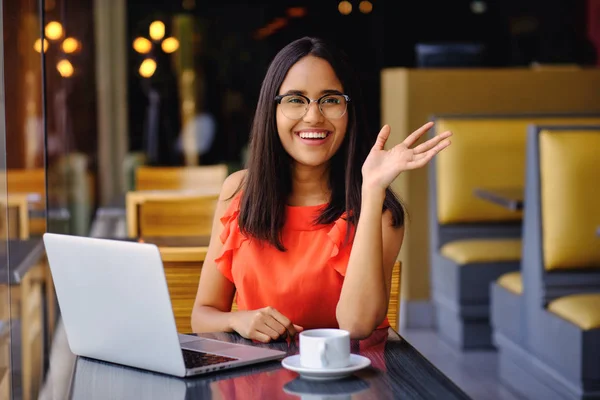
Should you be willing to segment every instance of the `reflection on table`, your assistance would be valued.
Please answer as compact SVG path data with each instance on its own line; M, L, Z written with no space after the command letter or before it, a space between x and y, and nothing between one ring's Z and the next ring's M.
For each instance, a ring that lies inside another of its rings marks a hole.
M401 398L468 399L465 394L392 329L381 329L363 341L352 341L352 353L363 355L371 360L372 366L356 373L353 377L326 383L303 380L295 373L282 368L279 360L190 378L181 379L79 357L73 371L70 399L75 400L111 399L116 400L137 398L150 399L292 399L299 398L322 399L384 399ZM218 333L199 335L237 343L251 344L237 334ZM286 351L288 355L298 354L297 342L289 345L284 341L260 346Z

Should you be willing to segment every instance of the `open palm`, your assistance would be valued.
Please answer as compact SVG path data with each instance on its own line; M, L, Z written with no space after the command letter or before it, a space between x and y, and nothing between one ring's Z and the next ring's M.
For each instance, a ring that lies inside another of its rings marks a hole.
M425 166L435 155L451 144L449 138L452 134L450 131L444 132L425 142L413 148L409 148L434 125L431 121L418 129L410 135L401 143L388 150L384 149L385 144L389 137L391 130L389 126L385 125L379 133L375 144L366 159L362 167L363 183L371 187L376 187L387 188L400 173L404 171L415 169Z

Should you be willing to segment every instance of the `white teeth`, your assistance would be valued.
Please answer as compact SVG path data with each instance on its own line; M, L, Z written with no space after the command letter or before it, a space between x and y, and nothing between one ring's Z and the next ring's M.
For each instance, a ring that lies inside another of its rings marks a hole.
M299 133L299 136L304 139L322 139L326 138L327 134L326 132L303 132Z

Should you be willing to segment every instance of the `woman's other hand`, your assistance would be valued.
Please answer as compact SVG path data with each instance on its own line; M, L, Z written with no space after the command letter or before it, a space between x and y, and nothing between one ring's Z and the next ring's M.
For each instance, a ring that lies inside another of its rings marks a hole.
M450 145L449 137L453 134L450 131L444 132L413 148L409 148L434 125L431 121L418 129L410 135L401 143L388 150L383 149L392 129L385 124L379 133L375 144L366 159L362 167L363 185L369 188L377 188L386 189L401 172L419 168L424 166L439 152Z
M295 325L285 316L272 307L266 307L258 310L246 311L238 311L231 314L231 328L245 338L265 343L288 336L292 337L303 330L302 326Z

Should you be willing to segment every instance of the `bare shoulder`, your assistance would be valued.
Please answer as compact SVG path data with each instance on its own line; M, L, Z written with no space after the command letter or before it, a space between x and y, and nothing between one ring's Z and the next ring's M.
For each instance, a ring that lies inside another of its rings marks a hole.
M232 173L228 176L223 183L220 195L220 200L227 200L231 198L236 192L242 183L247 173L246 169Z

